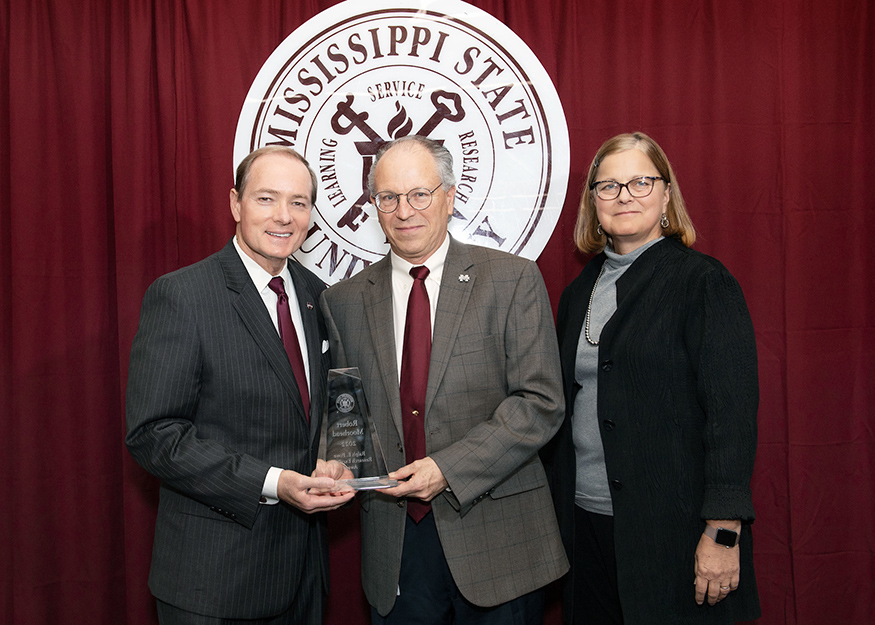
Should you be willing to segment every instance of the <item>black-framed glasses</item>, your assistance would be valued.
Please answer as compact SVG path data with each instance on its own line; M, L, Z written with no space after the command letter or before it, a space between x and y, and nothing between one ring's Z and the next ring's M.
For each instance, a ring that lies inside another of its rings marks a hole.
M400 200L400 196L405 196L409 205L417 210L425 210L431 205L433 198L433 194L441 187L443 183L439 183L434 189L430 190L426 188L416 188L412 189L406 193L395 193L387 191L377 193L372 199L378 210L384 213L391 213L397 210Z
M649 196L652 191L656 181L665 179L658 176L641 176L631 179L626 183L622 183L612 180L598 181L593 183L589 188L595 191L599 198L603 200L611 200L615 199L620 195L622 188L626 188L631 196L637 198L643 198Z

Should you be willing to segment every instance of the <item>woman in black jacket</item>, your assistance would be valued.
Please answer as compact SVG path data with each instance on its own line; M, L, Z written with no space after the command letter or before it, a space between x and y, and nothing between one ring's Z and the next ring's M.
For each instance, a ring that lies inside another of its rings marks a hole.
M561 295L557 321L568 415L557 438L545 454L550 463L559 520L572 568L565 591L564 612L567 623L646 625L682 623L727 623L759 617L759 604L753 570L750 524L754 518L750 487L755 452L758 385L754 330L739 284L719 261L690 249L696 237L671 167L661 148L648 136L638 132L611 138L599 149L591 165L575 231L575 243L583 253L598 253Z

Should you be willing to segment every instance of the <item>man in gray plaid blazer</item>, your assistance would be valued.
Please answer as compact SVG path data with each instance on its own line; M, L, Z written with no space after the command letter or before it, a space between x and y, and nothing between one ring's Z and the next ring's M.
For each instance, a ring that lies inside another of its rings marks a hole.
M318 437L328 364L327 335L316 303L325 284L289 257L303 242L316 196L316 178L306 161L292 149L271 147L257 150L241 161L230 197L231 212L237 223L236 234L219 253L156 280L144 297L139 328L132 348L127 393L127 446L138 463L162 481L149 582L162 625L220 625L232 619L259 619L257 623L276 625L320 624L327 587L327 545L322 511L334 509L352 498L352 494L319 494L318 490L335 488L334 478L343 476L342 465L317 462ZM289 344L296 333L303 371L298 380L280 333L284 322Z
M413 135L382 146L377 155L368 184L392 253L358 274L324 291L321 304L328 329L334 367L359 367L365 391L392 477L402 481L398 487L360 494L363 541L363 583L375 623L541 624L544 586L568 571L544 471L537 452L559 428L564 410L558 352L551 309L543 280L535 263L506 253L454 241L447 232L455 193L451 154L439 143ZM423 415L419 415L425 441L423 454L411 461L405 455L405 422L411 415L403 414L400 389L408 295L415 284L410 269L423 266L430 270L424 282L428 297L432 337ZM423 519L407 513L424 502L431 504Z

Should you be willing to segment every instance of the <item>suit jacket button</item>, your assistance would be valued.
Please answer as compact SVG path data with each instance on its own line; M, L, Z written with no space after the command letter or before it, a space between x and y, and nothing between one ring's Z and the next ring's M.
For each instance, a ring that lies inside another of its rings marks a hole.
M601 366L602 370L606 371L610 371L612 369L613 363L611 360L606 360L602 362Z
M403 447L401 443L399 441L397 444L397 448L399 453L403 453Z
M609 431L613 430L616 426L615 422L611 420L604 420L603 423L604 428Z
M404 508L405 506L405 500L399 500L398 499L397 504L399 508Z
M614 479L615 480L611 480L611 485L614 490L621 490L623 487L622 483L618 480Z

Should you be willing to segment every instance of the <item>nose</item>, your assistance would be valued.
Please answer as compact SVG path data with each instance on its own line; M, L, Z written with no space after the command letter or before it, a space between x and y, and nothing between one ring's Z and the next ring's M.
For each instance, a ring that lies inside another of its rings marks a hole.
M620 189L620 193L618 195L617 200L621 202L628 202L633 200L634 198L629 191L628 184L623 184Z
M287 202L276 202L276 208L273 214L273 219L278 223L286 225L292 222L292 208Z
M410 204L407 194L399 195L399 202L395 212L399 219L406 220L418 211Z

